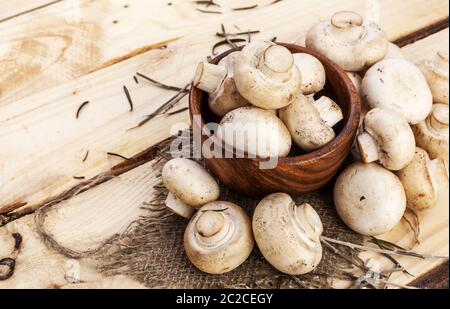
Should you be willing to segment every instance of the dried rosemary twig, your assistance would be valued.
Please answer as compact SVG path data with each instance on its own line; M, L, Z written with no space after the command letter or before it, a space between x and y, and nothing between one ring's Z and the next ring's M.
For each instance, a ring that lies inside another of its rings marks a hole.
M357 249L365 251L369 251L376 252L381 254L394 255L401 255L415 257L423 259L444 259L449 258L444 256L438 256L425 254L421 254L414 252L402 249L396 248L394 250L382 249L366 246L359 245L351 243L344 241L334 239L323 236L321 236L321 241L329 242L341 245L348 247L352 249Z
M258 4L256 4L254 5L242 7L240 7L230 8L234 11L237 11L250 10L258 7Z
M407 224L413 233L415 241L415 244L420 244L419 238L420 236L420 221L418 215L411 209L407 208L407 209L403 217L402 218ZM414 220L414 222L412 222L408 219L407 214L411 214Z
M198 8L196 8L197 11L208 14L222 14L222 12L218 11L206 10Z
M87 150L82 160L82 162L86 162L86 161L88 158L89 154L89 150Z
M131 159L119 154L111 152L107 152L107 155L116 157L129 161L127 160L131 160Z
M217 7L221 7L220 5L216 3L212 0L199 0L195 1L191 1L194 3L200 5L206 5L206 7L213 6Z
M175 105L183 98L187 95L188 92L187 92L192 82L186 84L181 90L167 101L161 105L158 109L151 114L146 116L146 118L139 123L136 127L130 129L132 129L137 128L142 126L151 120L158 115L162 113L164 113L169 110Z
M176 91L178 92L182 90L182 88L165 84L161 82L155 80L141 73L137 72L136 74L137 76L142 78L163 89L174 91Z
M131 96L127 87L124 84L123 89L125 94L127 98L128 102L130 106L130 112L132 112L134 108L132 98L131 100Z
M216 50L219 47L223 45L230 44L231 41L231 43L235 43L248 42L246 41L248 40L239 38L236 38L232 39L227 39L217 42L212 48L212 53L213 55L217 55ZM233 47L233 46L234 45L230 46Z
M167 116L170 116L178 114L183 112L189 109L188 107L184 107L184 108L179 109L172 112L167 113Z
M90 103L90 101L86 101L82 103L78 108L76 114L76 119L78 119L81 111L86 105Z
M76 180L84 180L87 178L84 176L74 176L72 177Z
M218 32L217 31L216 36L223 38L225 38L227 36L238 36L242 35L257 34L261 32L260 30L249 30L249 31L233 33L224 33Z

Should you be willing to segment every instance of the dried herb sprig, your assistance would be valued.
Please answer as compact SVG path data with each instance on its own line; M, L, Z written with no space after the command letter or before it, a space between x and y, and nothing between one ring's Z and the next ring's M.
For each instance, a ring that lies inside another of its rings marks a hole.
M196 8L197 11L208 14L222 14L222 12L218 11L206 10L204 9Z
M238 11L249 10L254 9L258 7L258 4L256 4L254 5L242 7L240 7L230 8L234 11Z
M233 43L237 43L248 42L246 41L248 40L239 38L236 38L232 39L226 39L218 42L213 45L212 49L212 53L213 55L217 55L216 49L221 46L226 45L232 43L231 48L234 44L236 47L238 46Z
M82 162L86 162L86 161L88 158L89 154L89 150L87 150L82 160Z
M186 96L189 88L192 83L191 81L190 83L186 84L183 88L167 101L163 103L160 107L151 114L146 116L144 120L143 120L135 127L134 127L130 129L134 129L142 126L151 120L158 115L159 115L168 111Z
M127 160L131 160L131 159L120 154L115 153L111 152L107 152L107 155L116 157L129 161Z
M233 36L231 37L238 36L252 34L257 34L261 32L260 30L249 30L249 31L233 33L224 33L218 32L217 31L216 36L223 38L225 38L227 36Z
M82 103L78 108L76 114L76 119L78 119L83 108L90 103L90 101L86 101Z
M401 249L397 247L391 250L389 249L382 249L366 246L359 245L348 242L330 238L321 235L321 241L325 241L341 245L348 247L352 249L358 249L364 251L369 251L376 252L381 254L394 255L400 255L420 258L423 259L445 259L449 257L433 255L425 254L420 254L409 250ZM381 240L377 239L379 242L385 242Z
M415 212L411 209L407 208L407 209L403 217L402 218L407 224L413 233L414 239L416 244L420 244L419 238L420 236L420 221L418 216L416 212ZM414 222L411 222L407 216L407 214L411 214L414 220Z
M179 109L172 112L167 113L167 116L170 116L178 114L188 110L189 109L188 107L184 107L184 108Z
M194 3L200 5L206 5L206 7L213 6L217 7L221 7L220 5L216 3L212 0L199 0L195 1L191 1Z
M87 178L84 176L74 176L72 177L76 180L84 180Z
M132 112L134 108L132 98L131 100L131 96L127 87L124 84L123 89L129 104L130 108L130 110L128 111Z
M142 78L163 89L174 91L176 91L178 92L182 90L182 88L165 84L149 77L141 73L137 72L136 74L137 76Z

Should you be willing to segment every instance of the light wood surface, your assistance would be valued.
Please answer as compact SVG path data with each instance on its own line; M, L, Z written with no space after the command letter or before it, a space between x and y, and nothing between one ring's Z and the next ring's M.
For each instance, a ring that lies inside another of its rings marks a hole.
M254 38L269 39L276 35L280 41L291 42L302 36L312 24L340 9L354 9L362 13L366 11L364 1L299 1L287 0L268 7L269 1L261 1L261 7L253 11L235 12L226 9L223 15L202 14L185 1L173 1L173 6L167 6L167 1L127 1L128 7L117 1L80 1L81 6L68 9L66 3L60 2L23 14L19 13L31 9L25 1L4 16L20 15L0 23L0 223L2 213L17 213L34 210L80 183L74 176L95 177L124 161L106 154L114 152L131 157L159 142L189 123L187 113L157 118L137 130L128 130L173 94L142 81L137 86L131 77L138 71L165 82L181 86L191 79L196 64L210 54L210 48L217 39L214 35L223 23L232 30L234 24L243 29L262 30ZM60 241L75 250L87 250L99 245L102 239L119 232L142 212L138 207L150 197L154 174L148 163L53 207L54 213L48 227ZM47 248L37 234L32 215L27 215L0 228L0 254L7 254L11 233L17 231L24 234L25 246L18 260L17 277L0 283L0 287L58 287L68 283L64 276L73 261ZM381 25L391 40L405 36L448 17L448 1L403 1L383 0L381 4ZM422 234L418 252L448 255L448 187L438 207L420 214ZM448 48L448 28L404 48L406 56L414 61L426 58L434 51ZM442 261L401 258L401 263L415 275L424 274ZM401 225L384 237L408 246L412 240L406 226ZM103 280L89 265L82 261L86 281ZM126 84L132 95L135 107L131 114L122 88ZM412 280L409 276L398 275L391 278L395 283L406 284ZM86 100L91 101L81 112L79 119L75 118L77 108ZM89 151L88 159L82 163L85 152ZM0 1L0 7L6 7L6 1ZM179 106L188 106L184 99ZM167 43L167 49L158 49ZM73 228L83 222L82 228Z

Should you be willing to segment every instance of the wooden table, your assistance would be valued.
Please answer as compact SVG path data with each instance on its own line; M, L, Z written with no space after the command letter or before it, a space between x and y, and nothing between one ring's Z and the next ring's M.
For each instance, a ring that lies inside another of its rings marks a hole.
M0 227L0 257L10 254L12 233L20 233L23 238L21 251L16 260L16 272L12 278L0 282L0 287L54 287L66 284L64 267L70 259L48 248L37 234L32 212L53 200L50 229L59 242L75 250L94 248L104 240L121 231L143 211L139 208L152 194L155 172L151 168L152 146L174 133L172 124L189 122L187 111L168 117L158 117L136 130L129 130L174 93L132 79L138 71L161 81L182 86L192 78L196 64L211 53L211 45L219 40L215 35L223 23L231 32L237 29L261 31L252 39L271 39L276 36L278 41L293 42L305 35L310 26L340 10L354 10L364 15L371 6L380 6L380 17L380 25L390 40L402 46L406 57L412 61L428 58L438 50L448 51L448 17L449 5L447 0L368 1L356 0L285 0L272 4L273 0L249 1L220 0L222 14L206 14L197 10L197 6L186 0L121 0L73 1L27 0L9 1L1 0L0 5ZM437 208L419 214L421 222L421 243L414 250L448 256L448 187ZM448 263L437 260L418 261L402 257L402 264L419 277L413 284L431 287L448 287ZM406 245L411 239L405 236L405 226L400 226L383 238ZM132 113L122 87L129 88L134 105ZM391 279L402 284L410 284L412 280L399 274ZM250 10L236 11L229 8L251 5L257 2L259 7ZM116 153L134 160L126 160L106 153ZM104 280L96 274L85 280ZM77 117L76 113L81 104L88 101ZM186 97L178 106L187 107ZM97 180L84 186L91 179Z

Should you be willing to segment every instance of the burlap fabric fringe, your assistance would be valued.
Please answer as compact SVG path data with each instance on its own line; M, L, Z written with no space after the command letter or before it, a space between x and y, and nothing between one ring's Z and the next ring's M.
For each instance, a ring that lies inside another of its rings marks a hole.
M94 250L83 252L78 252L61 246L44 228L46 212L55 202L42 208L35 213L35 220L40 234L48 246L71 258L88 258L94 262L99 270L106 275L128 275L150 288L324 288L331 287L337 279L353 282L361 288L372 284L359 280L364 274L364 270L354 266L364 264L357 256L357 252L344 247L339 249L339 254L325 246L321 263L312 273L302 276L288 276L277 271L267 263L256 247L248 260L234 271L218 276L208 275L197 270L189 261L185 255L183 245L183 235L187 220L172 214L163 205L168 192L160 182L155 188L155 194L148 199L152 201L142 206L149 213L138 218L120 235L116 235ZM335 212L332 202L332 186L318 191L302 195L296 198L297 203L309 202L316 209L323 222L325 236L343 240L358 244L363 243L363 238L349 230L340 220ZM221 199L233 202L243 207L251 215L258 201L244 197L222 186L221 191ZM158 150L154 158L154 169L161 169L163 165L170 157L168 151L171 140L167 140L156 146ZM111 177L107 173L102 177Z

